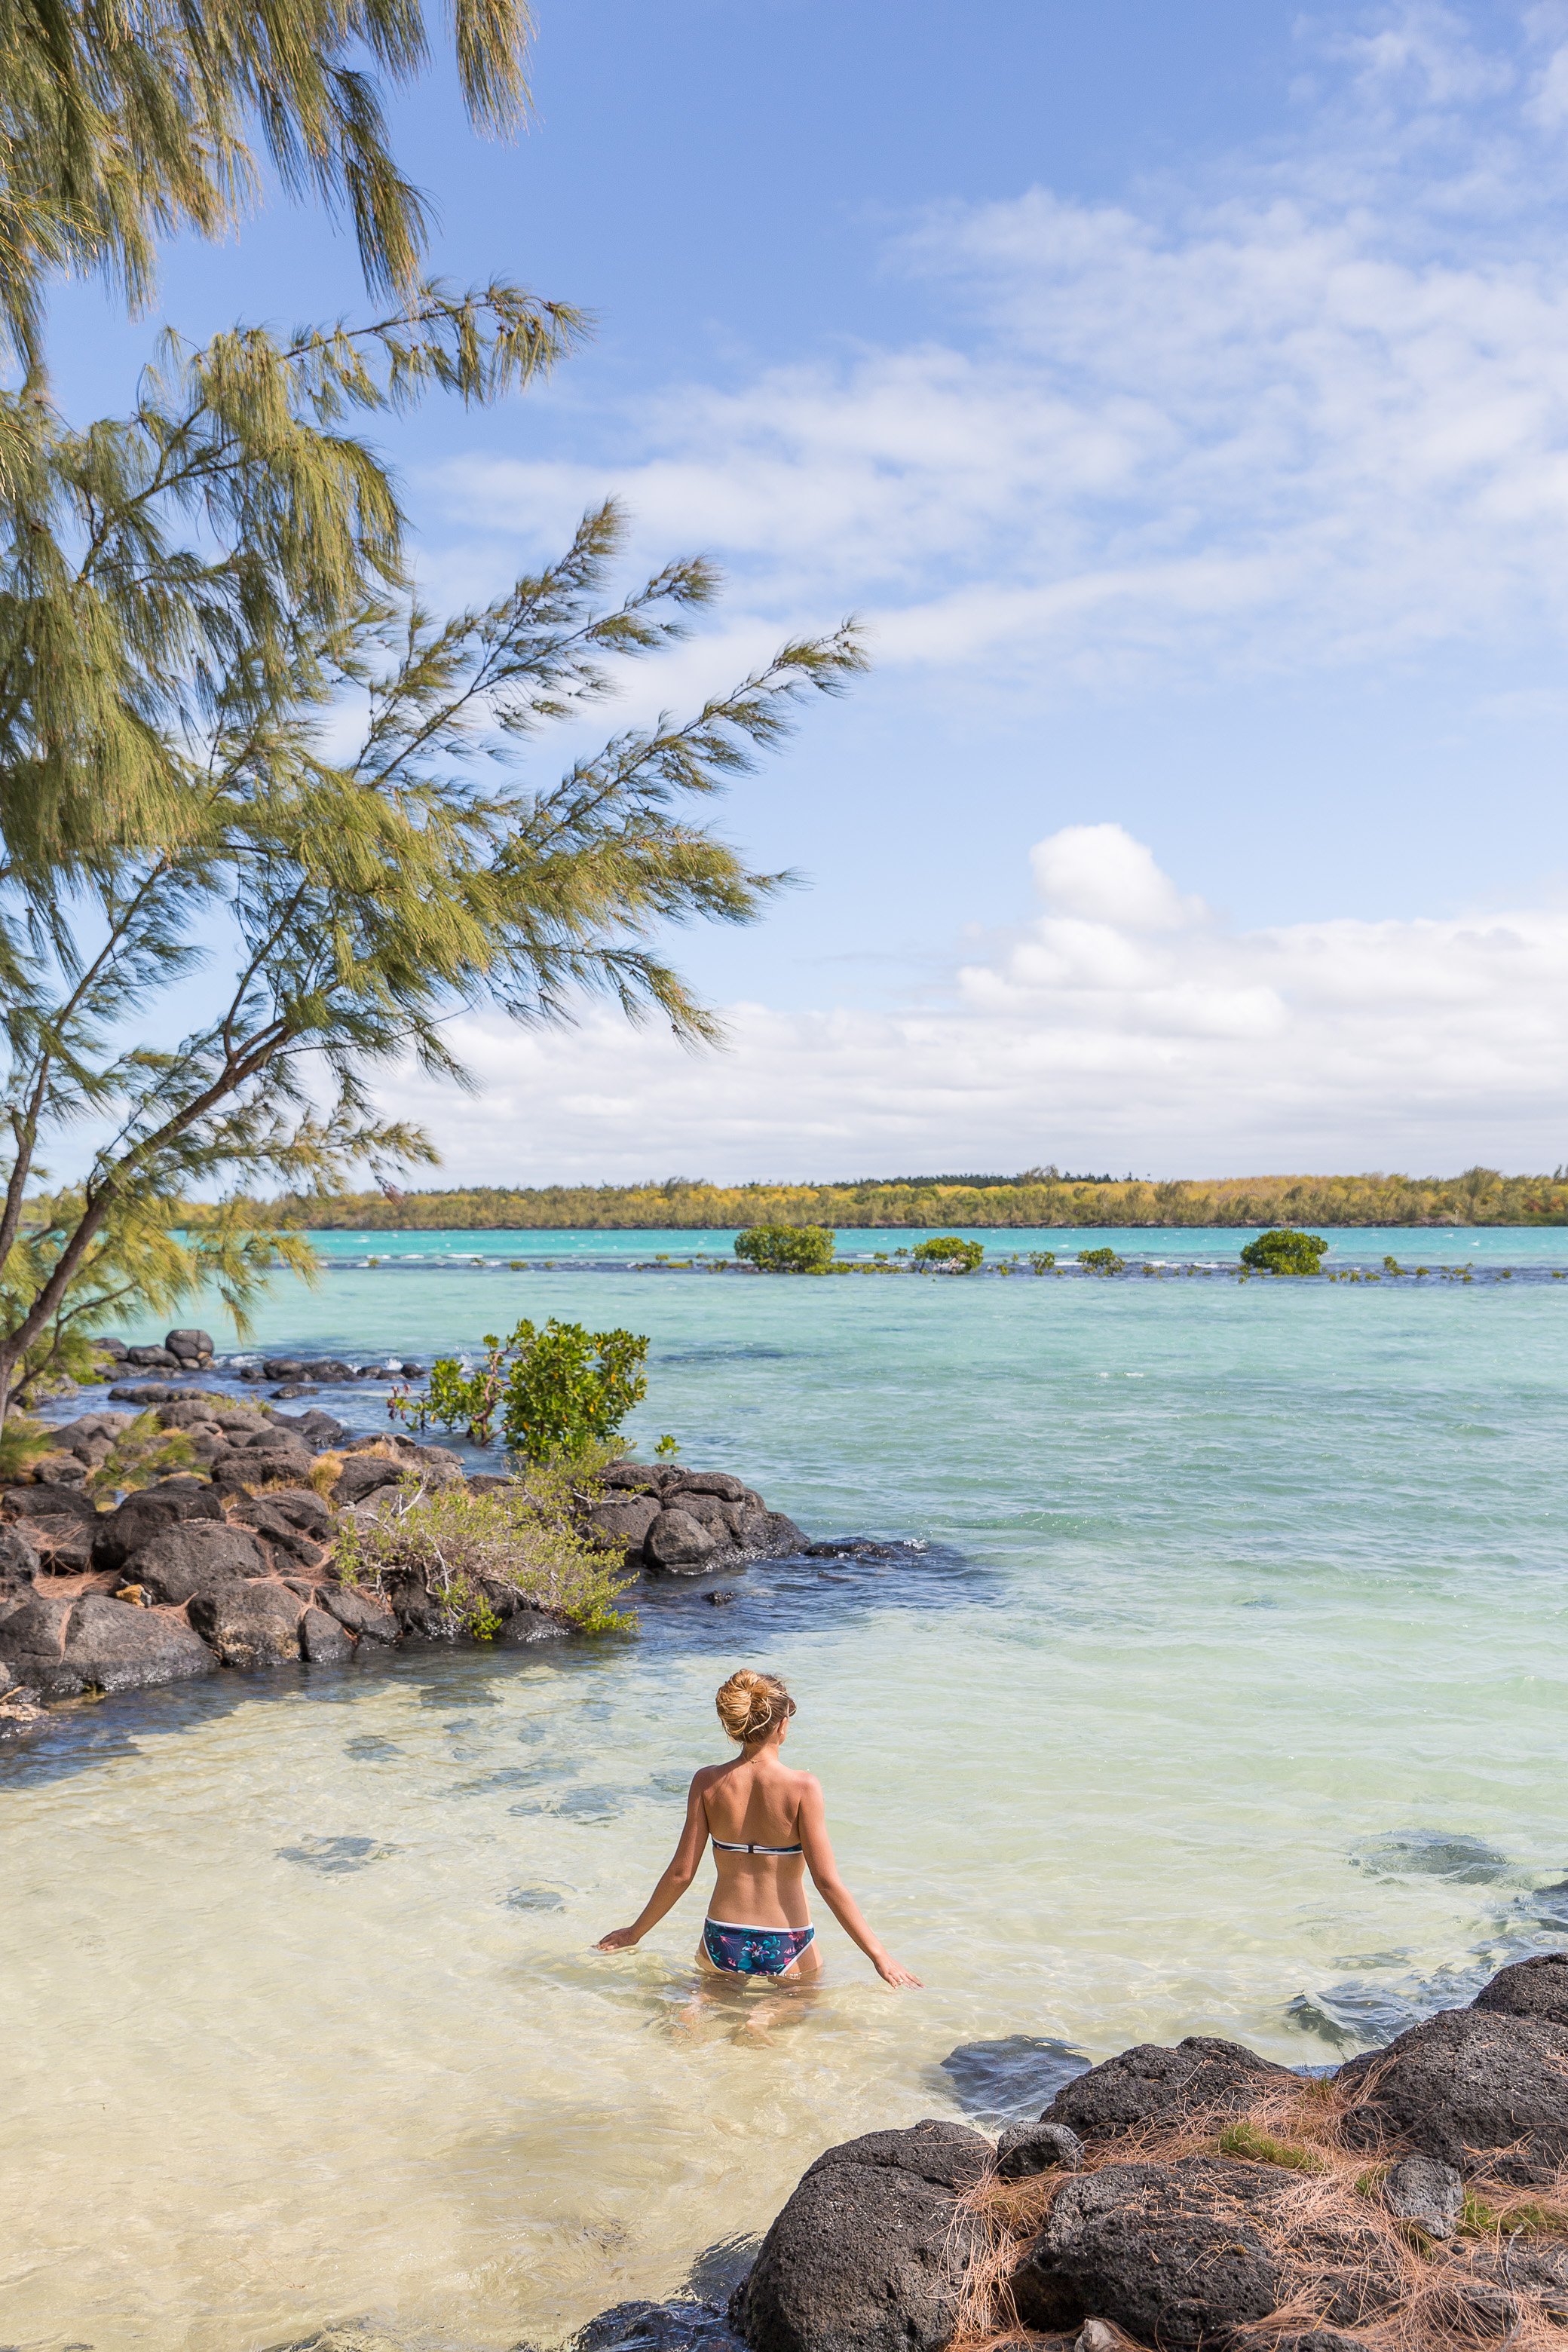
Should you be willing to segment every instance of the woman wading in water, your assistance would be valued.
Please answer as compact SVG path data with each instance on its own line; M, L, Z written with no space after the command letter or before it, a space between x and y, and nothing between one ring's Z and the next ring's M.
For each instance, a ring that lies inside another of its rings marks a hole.
M800 1981L816 1977L822 1970L805 1888L805 1872L839 1924L889 1986L917 1986L920 1980L892 1959L870 1930L837 1870L826 1832L824 1799L815 1776L785 1766L780 1752L796 1706L782 1681L773 1675L741 1669L719 1689L716 1705L724 1730L742 1749L738 1759L698 1770L690 1785L684 1830L673 1857L636 1923L605 1935L595 1948L605 1952L630 1948L670 1910L693 1882L710 1838L713 1843L717 1878L696 1958L710 1974Z

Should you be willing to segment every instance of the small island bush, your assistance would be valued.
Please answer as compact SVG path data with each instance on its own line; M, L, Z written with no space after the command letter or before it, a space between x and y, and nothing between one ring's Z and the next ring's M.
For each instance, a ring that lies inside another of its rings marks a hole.
M942 1235L930 1238L915 1245L910 1253L912 1262L962 1274L967 1274L978 1270L984 1261L984 1244L955 1235Z
M1325 1238L1289 1228L1276 1228L1266 1232L1242 1249L1239 1259L1244 1265L1260 1271L1290 1276L1317 1276L1321 1270L1320 1262L1329 1246Z
M765 1272L823 1276L832 1270L836 1240L836 1230L819 1226L795 1226L766 1224L749 1227L738 1234L733 1246L736 1256Z
M1079 1268L1104 1276L1112 1276L1125 1271L1126 1261L1109 1246L1104 1246L1079 1254L1078 1264Z

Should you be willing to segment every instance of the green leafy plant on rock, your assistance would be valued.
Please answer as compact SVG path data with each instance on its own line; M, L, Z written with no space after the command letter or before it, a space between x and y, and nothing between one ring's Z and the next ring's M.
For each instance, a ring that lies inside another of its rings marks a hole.
M1079 1254L1078 1264L1080 1269L1104 1276L1117 1276L1124 1271L1126 1263L1111 1247L1104 1246Z
M807 1275L824 1275L832 1270L836 1240L836 1231L826 1227L766 1224L747 1228L737 1235L733 1247L735 1255L763 1271Z
M46 1425L28 1415L15 1412L0 1427L0 1483L19 1482L27 1476L39 1458L51 1450L54 1436Z
M455 1358L440 1359L433 1365L423 1394L404 1391L389 1399L389 1411L421 1429L433 1422L465 1433L476 1444L490 1444L499 1429L508 1447L530 1462L581 1459L613 1436L628 1412L646 1395L647 1338L621 1329L598 1332L552 1318L541 1328L523 1318L507 1339L487 1334L481 1363L470 1370Z
M1277 1228L1265 1232L1240 1252L1241 1265L1256 1270L1284 1276L1314 1276L1321 1272L1320 1261L1330 1246L1324 1238L1289 1228Z
M84 1481L89 1491L98 1496L136 1491L162 1478L195 1467L196 1457L192 1441L182 1430L163 1428L155 1410L141 1413L127 1429L123 1430L104 1459ZM221 1399L223 1406L232 1407L232 1398Z
M984 1261L984 1244L954 1235L942 1235L930 1238L915 1245L910 1255L913 1263L959 1274L966 1274L978 1270Z

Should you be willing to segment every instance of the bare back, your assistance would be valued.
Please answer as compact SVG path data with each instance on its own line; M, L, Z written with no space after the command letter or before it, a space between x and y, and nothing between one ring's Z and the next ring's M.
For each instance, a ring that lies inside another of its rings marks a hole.
M694 1778L691 1795L716 1846L714 1856L717 1876L708 1916L718 1920L759 1927L804 1927L811 1923L805 1885L805 1858L801 1853L773 1854L717 1850L718 1845L789 1847L802 1844L802 1808L816 1784L810 1774L785 1767L772 1745L752 1755L700 1771Z

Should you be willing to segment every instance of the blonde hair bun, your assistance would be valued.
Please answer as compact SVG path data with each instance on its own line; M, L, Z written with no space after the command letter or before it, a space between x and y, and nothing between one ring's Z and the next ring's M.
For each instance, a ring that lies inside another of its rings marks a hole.
M731 1675L719 1690L716 1698L717 1712L727 1736L742 1746L765 1736L781 1717L793 1717L796 1706L781 1677L750 1669L742 1669Z

